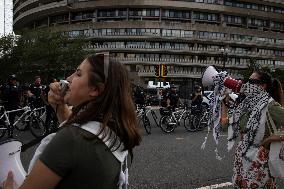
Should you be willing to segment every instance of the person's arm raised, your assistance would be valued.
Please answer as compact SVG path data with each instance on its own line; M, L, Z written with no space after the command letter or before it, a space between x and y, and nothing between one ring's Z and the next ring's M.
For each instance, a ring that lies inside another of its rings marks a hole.
M51 83L49 87L50 87L50 90L48 94L48 101L51 106L52 106L55 111L57 115L57 117L60 123L66 120L70 116L72 112L70 108L68 106L64 101L64 97L61 94L61 89L59 83L60 82L53 82L55 83Z

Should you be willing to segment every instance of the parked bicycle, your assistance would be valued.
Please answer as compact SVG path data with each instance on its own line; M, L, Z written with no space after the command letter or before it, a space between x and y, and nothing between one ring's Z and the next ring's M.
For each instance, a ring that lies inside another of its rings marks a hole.
M204 108L206 109L203 109L200 119L200 120L196 129L197 131L201 131L208 126L210 117L210 109L208 108Z
M19 109L19 110L16 117L18 117L17 121L18 119L19 121L15 124L15 128L20 131L24 131L29 129L31 114L32 109L33 110L38 112L37 113L43 121L45 119L45 115L46 111L45 112L45 107L36 108L36 109L30 104L29 104L24 107ZM27 111L21 111L21 109L25 109Z
M150 134L151 132L151 127L150 129L146 127L145 126L144 122L147 120L145 120L146 114L145 109L145 105L140 105L136 107L136 110L138 122L139 125L143 125L143 127L144 127L147 134Z
M184 118L188 116L190 112L187 106L184 106L183 108L173 111L169 108L162 108L161 107L160 112L162 116L159 123L161 130L166 133L170 133L174 131L179 124L180 126L181 121L185 119ZM184 121L184 125L186 129L185 123Z
M151 115L157 127L159 127L158 118L156 114L154 109L150 106L148 106L148 108L146 110L143 125L144 123L144 127L147 133L150 134L151 134L151 123L149 117Z
M44 127L44 123L42 119L41 120L41 116L40 112L44 107L32 109L28 106L14 110L8 111L5 110L4 106L0 106L1 115L0 118L0 138L4 136L7 131L8 131L8 133L9 137L13 137L13 132L14 128L21 130L24 128L28 127L30 130L33 136L37 138L44 136L46 132L46 128ZM24 112L18 117L16 117L14 123L11 123L9 119L9 115L10 113L14 113L17 112L19 113Z
M191 113L186 116L184 122L185 122L184 126L185 125L186 130L190 132L201 131L208 125L209 115L209 109L205 106L196 106L196 105L191 107Z

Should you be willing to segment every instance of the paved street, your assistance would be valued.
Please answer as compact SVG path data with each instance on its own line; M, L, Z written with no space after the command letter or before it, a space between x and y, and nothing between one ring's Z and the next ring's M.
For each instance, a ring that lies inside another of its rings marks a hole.
M173 134L165 134L156 126L152 128L152 135L146 135L143 129L143 142L134 152L134 162L130 169L130 183L133 188L196 188L209 185L227 182L229 181L232 173L232 155L225 154L226 156L223 161L216 160L211 136L209 137L207 146L203 152L200 148L206 134L205 132L200 132L192 133L186 132L183 126L179 126ZM225 145L220 148L223 153ZM223 141L226 137L222 137Z
M213 140L211 134L211 132L205 150L201 150L200 147L206 134L205 131L193 133L186 132L183 126L179 126L173 134L165 134L157 127L152 124L152 135L146 135L144 130L142 127L143 140L142 144L134 150L134 159L132 164L129 169L130 181L130 188L141 189L152 189L156 188L167 189L174 188L187 189L196 188L229 182L232 174L233 152L229 154L225 152L226 144L225 145L226 133L222 134L220 149L221 155L225 157L220 161L215 159ZM30 148L21 154L21 159L26 170L27 168L28 164L37 145L35 145ZM26 144L35 138L28 131L21 133L17 133L19 139ZM219 188L231 188L233 187L221 187Z

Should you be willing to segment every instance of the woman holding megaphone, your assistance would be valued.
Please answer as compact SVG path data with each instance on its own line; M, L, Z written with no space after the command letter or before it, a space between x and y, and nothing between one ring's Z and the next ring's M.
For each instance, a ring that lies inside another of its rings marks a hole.
M136 113L131 91L130 82L126 68L121 64L110 58L108 54L96 54L86 58L78 67L74 73L67 78L69 85L65 95L62 95L62 88L57 82L50 85L50 89L48 101L56 111L59 121L65 120L59 130L45 146L40 145L36 152L41 148L44 148L35 160L30 172L19 189L61 189L65 188L72 189L84 189L94 188L107 189L127 187L128 181L127 158L128 151L132 158L132 149L140 143L141 139L137 125ZM8 176L4 184L4 189L12 189L14 182L13 173L9 172ZM72 112L69 110L66 104L73 106Z
M283 166L284 149L283 144L284 139L283 130L284 115L283 100L283 93L281 84L278 79L273 79L270 74L260 70L254 71L246 83L240 80L236 80L228 76L226 72L217 72L213 66L209 66L203 74L202 79L203 86L214 86L214 95L212 101L211 113L212 117L210 124L213 128L213 134L216 144L218 144L221 123L228 124L228 150L231 150L237 138L240 134L240 140L236 148L233 175L233 182L234 188L244 189L253 188L276 188L275 181L275 177L280 177L284 170L280 168L279 164L272 164L270 156L275 157L277 154L270 150L271 145L275 150L275 142L283 146L278 150L279 157L277 161ZM222 101L228 93L228 88L239 94L235 105L228 113L223 111L227 108L222 108ZM222 159L216 147L215 151L217 159ZM204 149L207 137L201 147ZM221 118L228 118L228 121Z
M283 105L283 93L281 85L278 79L273 79L270 74L259 70L260 71L254 71L250 77L247 83L243 84L240 91L246 96L234 111L230 120L229 119L229 124L233 129L232 135L229 135L229 143L233 143L238 135L238 129L242 135L240 140L236 148L233 175L233 183L235 188L276 188L274 177L271 174L268 164L269 150L271 142L280 141L284 141L284 136L280 135L274 135L271 127L271 121L268 117L270 115L278 130L280 129L284 121L284 108L280 105Z

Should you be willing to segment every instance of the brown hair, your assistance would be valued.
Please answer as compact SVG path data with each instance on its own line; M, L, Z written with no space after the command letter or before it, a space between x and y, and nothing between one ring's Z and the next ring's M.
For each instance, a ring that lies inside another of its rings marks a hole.
M283 92L281 84L279 80L275 78L271 78L273 77L268 73L264 71L260 70L255 70L257 71L253 71L259 76L259 81L260 79L261 84L266 84L267 86L266 90L270 95L273 99L283 106Z
M110 128L110 134L115 133L115 139L112 144L112 148L117 141L117 136L124 145L124 150L129 150L132 156L132 149L140 143L141 139L140 132L139 134L135 107L132 98L131 85L128 77L128 73L126 69L122 64L111 59L109 59L109 65L104 61L104 57L103 53L98 55L93 55L86 58L86 59L91 66L91 70L89 72L89 86L99 87L100 95L93 100L84 103L78 106L73 108L72 114L66 123L66 124L70 124L74 123L83 124L89 121L97 121L102 122L102 131L106 127ZM107 67L108 76L105 76L104 71Z

